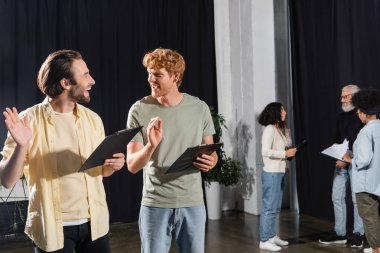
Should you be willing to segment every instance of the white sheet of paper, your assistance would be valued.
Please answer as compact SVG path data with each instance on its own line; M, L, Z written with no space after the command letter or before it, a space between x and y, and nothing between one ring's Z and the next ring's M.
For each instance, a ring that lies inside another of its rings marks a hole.
M343 156L344 156L348 149L348 145L349 143L347 139L345 139L342 144L334 144L331 146L323 150L321 153L329 156L334 158L338 160L342 160Z

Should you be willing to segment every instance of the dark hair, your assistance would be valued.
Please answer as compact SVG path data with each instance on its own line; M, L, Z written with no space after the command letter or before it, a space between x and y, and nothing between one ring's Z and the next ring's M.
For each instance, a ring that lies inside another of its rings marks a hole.
M368 88L370 89L363 89L353 95L352 100L352 104L358 109L364 113L364 114L369 115L377 114L379 112L380 106L380 96L379 91L372 88Z
M261 113L258 118L258 123L264 126L266 126L272 124L279 124L280 129L281 128L285 128L285 122L281 121L281 108L284 106L280 103L276 102L272 102L267 105Z
M60 83L61 80L65 78L72 84L76 83L73 77L71 69L73 61L83 59L80 53L72 50L61 50L50 54L42 65L39 71L37 79L37 83L41 91L46 95L52 98L56 98L58 96L63 92L63 88Z

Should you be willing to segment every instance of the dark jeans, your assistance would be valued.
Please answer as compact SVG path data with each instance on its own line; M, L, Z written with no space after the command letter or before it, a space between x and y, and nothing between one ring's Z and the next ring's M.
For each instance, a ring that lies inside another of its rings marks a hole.
M91 233L90 222L81 225L69 226L64 226L64 248L52 252L57 253L73 253L75 248L75 253L111 253L109 238L108 234L102 237L101 237L94 241L91 240ZM35 246L34 249L34 253L44 253L46 252Z

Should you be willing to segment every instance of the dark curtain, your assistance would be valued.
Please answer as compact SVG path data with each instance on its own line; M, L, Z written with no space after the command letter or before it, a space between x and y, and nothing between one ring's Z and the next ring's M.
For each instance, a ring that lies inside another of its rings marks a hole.
M7 106L16 106L20 111L41 101L43 97L36 84L37 71L48 54L59 49L77 49L83 56L96 83L91 92L92 100L87 106L99 114L103 120L107 135L125 127L128 110L135 101L149 94L146 71L141 63L145 53L158 47L170 48L178 51L184 56L186 63L186 70L180 90L200 98L216 108L216 76L215 65L213 0L122 0L16 0L0 0L0 107L2 111ZM111 221L132 221L137 220L142 190L142 177L141 172L133 176L125 169L104 180L110 212ZM1 138L5 140L6 134L5 124L1 122L0 127Z
M341 111L340 96L341 88L351 83L364 87L371 87L380 88L380 46L380 2L376 0L357 1L353 0L289 0L290 10L292 54L294 110L295 114L295 131L298 142L304 138L308 139L310 144L297 158L297 180L299 203L301 212L318 217L332 220L334 216L331 198L333 174L335 162L319 155L320 151L333 143L336 116ZM348 210L352 214L352 209L349 205ZM347 193L347 199L352 198Z

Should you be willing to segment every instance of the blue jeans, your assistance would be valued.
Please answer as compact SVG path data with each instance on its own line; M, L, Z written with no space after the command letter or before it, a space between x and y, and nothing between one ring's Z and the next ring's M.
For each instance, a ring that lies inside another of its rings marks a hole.
M277 215L280 211L283 191L284 177L285 173L272 173L263 171L261 176L262 182L262 207L260 217L260 228L259 226L260 234L260 241L266 241L276 235L276 225Z
M352 180L350 180L352 173L351 165L349 165L348 169L342 169L338 167L335 168L335 172L334 176L332 194L332 199L334 208L335 222L335 231L337 235L342 236L346 236L346 219L347 215L346 204L346 189L350 183L351 188L352 190ZM353 232L356 233L364 234L363 222L359 214L356 201L356 196L351 190L353 206L354 208L354 228Z
M203 253L204 249L205 231L206 213L204 205L200 206L183 208L158 208L141 205L139 223L141 242L141 253L168 253L170 249L172 236L174 236L177 249L180 253Z

